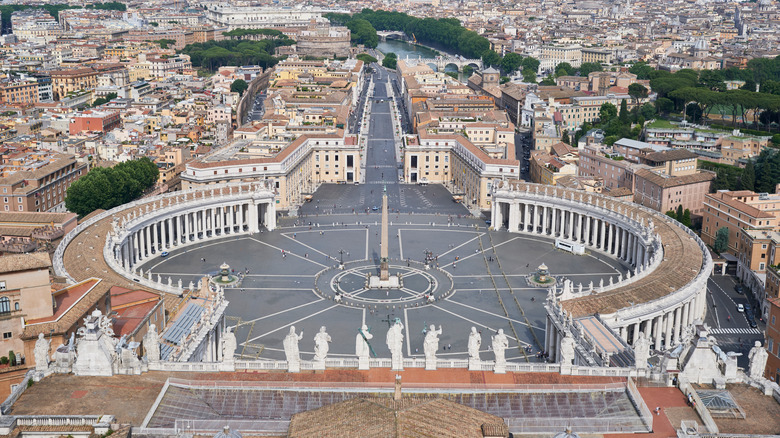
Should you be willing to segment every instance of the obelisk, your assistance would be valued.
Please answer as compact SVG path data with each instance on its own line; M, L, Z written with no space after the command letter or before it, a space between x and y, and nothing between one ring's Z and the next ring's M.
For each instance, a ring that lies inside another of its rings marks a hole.
M388 236L389 232L388 219L388 199L385 185L383 190L382 207L382 222L381 229L380 252L380 281L389 281L388 250Z

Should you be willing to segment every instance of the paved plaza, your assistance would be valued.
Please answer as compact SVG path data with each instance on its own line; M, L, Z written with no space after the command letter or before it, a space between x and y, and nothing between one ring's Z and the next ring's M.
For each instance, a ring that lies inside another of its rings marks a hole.
M431 324L442 327L439 358L467 358L466 342L472 325L482 333L482 358L490 361L490 336L502 328L510 340L507 360L538 361L536 353L543 349L547 290L530 286L526 277L544 262L554 277L588 285L628 272L621 263L596 252L580 256L554 249L552 239L501 231L488 231L484 217L474 217L441 185L419 186L398 183L398 153L394 146L389 102L373 102L363 184L322 185L307 204L279 220L277 230L221 239L171 251L169 256L149 261L142 268L160 276L196 282L202 276L216 273L223 261L245 277L236 287L226 289L228 325L235 326L239 346L236 354L244 358L284 359L282 340L292 324L305 335L299 344L304 361L313 358L314 336L323 325L332 338L330 357L354 357L356 331L366 323L374 336L371 344L378 357L391 357L384 340L390 322L400 319L405 328L405 357L423 357L424 329ZM364 290L365 274L378 271L380 247L381 199L385 189L389 199L389 251L391 274L402 274L403 288L393 290ZM375 79L375 97L385 97L387 74ZM427 270L425 265L426 252L432 259ZM341 293L341 304L333 299Z

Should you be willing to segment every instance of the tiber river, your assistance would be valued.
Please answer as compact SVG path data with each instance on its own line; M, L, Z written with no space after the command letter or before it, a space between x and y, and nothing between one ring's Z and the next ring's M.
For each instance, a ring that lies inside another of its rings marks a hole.
M399 60L404 60L407 56L410 58L416 58L420 57L425 58L433 58L437 55L434 50L429 48L411 44L403 41L390 39L392 40L380 41L376 49L385 54L393 51L397 56ZM446 68L446 71L458 71L451 65Z

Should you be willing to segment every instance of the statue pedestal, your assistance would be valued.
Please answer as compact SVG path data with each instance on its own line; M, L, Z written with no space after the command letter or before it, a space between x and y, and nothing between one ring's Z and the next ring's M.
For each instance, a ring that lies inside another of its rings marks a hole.
M506 372L506 363L504 362L496 362L494 366L494 373L497 374L505 374Z
M437 368L436 358L431 359L427 358L426 357L425 366L425 370L436 370Z
M323 360L321 361L315 360L311 363L313 363L313 369L316 370L324 370L326 369L325 365L325 361Z
M398 359L394 358L392 360L392 365L391 370L394 371L403 371L403 359L401 358Z
M300 362L298 361L288 361L288 372L295 373L300 372Z
M371 289L396 289L400 288L400 284L399 279L397 275L389 276L387 280L383 280L378 276L370 276L369 281L368 287Z
M481 360L472 358L469 358L468 367L469 371L480 371L481 369Z
M367 357L359 357L358 360L358 370L368 370L370 369L369 362L369 358Z

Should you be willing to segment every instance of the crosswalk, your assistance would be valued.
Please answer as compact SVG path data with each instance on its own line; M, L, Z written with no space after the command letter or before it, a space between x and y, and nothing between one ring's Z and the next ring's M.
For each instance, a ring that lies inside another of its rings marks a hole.
M723 334L746 334L759 335L763 333L755 328L715 328L710 331L710 334L716 335Z

